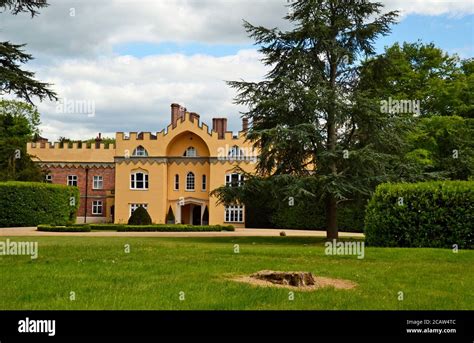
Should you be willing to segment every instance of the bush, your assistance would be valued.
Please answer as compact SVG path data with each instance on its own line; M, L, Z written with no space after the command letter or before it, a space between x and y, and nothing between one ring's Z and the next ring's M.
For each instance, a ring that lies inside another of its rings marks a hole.
M88 225L78 225L62 226L42 225L38 225L37 230L37 231L54 232L90 232L92 228Z
M421 247L452 248L455 243L460 248L472 249L474 244L474 181L445 181L443 182L428 182L408 184L383 184L378 186L367 208L365 225L366 243L373 246L408 247Z
M79 190L75 187L71 187L44 183L26 182L14 182L0 182L0 227L9 227L36 226L39 224L62 225L67 225L75 222L77 212L79 204Z
M178 224L176 225L158 224L156 225L137 226L133 225L117 225L117 231L122 232L186 232L205 232L228 231L235 231L234 227L231 225L211 225L207 226L187 225Z
M151 225L152 223L151 217L149 215L147 211L144 207L140 206L133 212L133 213L129 219L128 224L129 225Z
M169 224L175 224L175 217L171 207L170 205L168 213L166 217L166 223Z
M274 211L271 220L275 228L282 229L324 230L326 226L325 204L323 200L316 199L312 201L296 201L294 206L283 206L279 209ZM337 218L338 227L340 231L353 232L363 232L364 225L365 204L361 199L360 201L344 202L338 205Z

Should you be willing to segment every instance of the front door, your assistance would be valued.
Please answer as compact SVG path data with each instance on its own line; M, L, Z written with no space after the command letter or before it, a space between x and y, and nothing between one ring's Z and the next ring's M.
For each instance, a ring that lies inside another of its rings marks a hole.
M201 206L199 205L195 205L193 206L192 219L192 225L201 225Z

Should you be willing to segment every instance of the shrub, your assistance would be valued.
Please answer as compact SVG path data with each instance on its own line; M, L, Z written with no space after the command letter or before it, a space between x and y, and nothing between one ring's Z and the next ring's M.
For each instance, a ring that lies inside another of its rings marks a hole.
M147 211L144 207L140 206L133 212L133 213L129 219L128 224L129 225L151 225L152 223L151 217L149 215Z
M0 182L0 227L31 226L36 226L39 224L66 225L75 222L77 210L79 205L79 190L75 187L71 187L44 183L26 182Z
M166 223L169 224L175 224L175 217L172 209L170 205L169 209L166 219Z
M474 181L445 181L443 182L428 182L408 184L383 184L378 186L367 208L365 225L366 243L373 246L419 247L452 248L455 243L459 248L473 248L474 242Z
M317 230L326 230L326 225L325 204L323 200L316 199L312 201L297 201L294 206L283 206L279 209L275 210L271 218L271 222L273 222L274 227L281 229L294 229ZM353 232L363 232L364 224L365 204L363 200L358 201L344 202L338 205L337 218L338 227L340 231Z
M38 231L55 232L90 232L92 228L88 225L78 225L62 226L42 225L38 225L37 229Z
M160 232L205 232L228 231L235 231L234 227L231 225L212 225L206 226L188 225L178 224L174 225L160 224L154 225L142 225L138 226L134 225L117 225L117 231L122 232Z

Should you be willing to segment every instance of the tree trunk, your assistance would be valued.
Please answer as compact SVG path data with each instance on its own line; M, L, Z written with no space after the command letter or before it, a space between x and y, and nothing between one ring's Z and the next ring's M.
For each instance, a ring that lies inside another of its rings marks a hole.
M337 204L336 200L333 195L328 195L326 202L326 208L327 230L327 239L338 239L337 216Z

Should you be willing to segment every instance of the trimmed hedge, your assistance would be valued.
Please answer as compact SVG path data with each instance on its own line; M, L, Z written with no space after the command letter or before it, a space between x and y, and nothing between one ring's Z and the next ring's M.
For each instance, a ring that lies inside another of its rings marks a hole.
M271 217L271 221L274 227L280 229L324 230L326 229L326 222L325 205L324 201L314 201L297 202L293 207L285 206L275 211ZM345 202L338 205L337 216L338 230L344 232L364 232L365 203L362 201Z
M179 224L175 225L159 224L154 225L143 225L139 226L133 225L115 225L117 231L120 232L205 232L228 231L235 231L234 227L231 225L211 225L207 226L187 225L183 225Z
M453 248L454 243L460 248L472 249L474 245L474 181L445 181L443 182L433 182L389 184L379 185L367 207L365 231L367 245L389 247L420 247Z
M62 226L42 225L38 225L37 230L37 231L54 232L90 232L92 228L88 225L80 225Z
M70 187L63 185L59 185L44 183L26 182L11 181L7 182L0 182L0 227L13 227L36 226L39 224L62 225L66 225L75 222L76 215L79 205L79 190L75 187ZM74 203L71 205L70 197L74 197Z
M129 219L128 221L128 225L150 225L152 224L152 220L146 209L142 206L139 206L132 214Z

